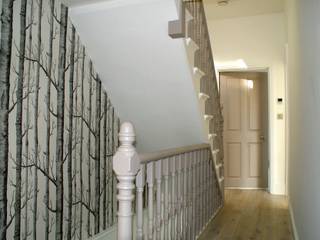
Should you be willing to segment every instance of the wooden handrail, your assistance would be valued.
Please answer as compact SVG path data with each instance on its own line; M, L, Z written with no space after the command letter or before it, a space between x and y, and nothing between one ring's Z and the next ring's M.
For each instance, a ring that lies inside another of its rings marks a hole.
M139 154L140 163L143 164L167 158L185 153L193 152L194 151L203 149L210 148L210 145L206 143L202 143L204 144L200 144L187 146L175 148L170 149L162 150L155 152Z

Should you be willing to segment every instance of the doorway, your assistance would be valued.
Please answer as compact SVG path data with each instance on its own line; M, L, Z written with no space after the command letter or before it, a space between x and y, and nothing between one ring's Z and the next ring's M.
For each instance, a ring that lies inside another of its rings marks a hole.
M268 72L220 72L220 85L221 103L223 108L224 126L225 187L227 188L264 189L268 188L268 170L269 166L268 153Z

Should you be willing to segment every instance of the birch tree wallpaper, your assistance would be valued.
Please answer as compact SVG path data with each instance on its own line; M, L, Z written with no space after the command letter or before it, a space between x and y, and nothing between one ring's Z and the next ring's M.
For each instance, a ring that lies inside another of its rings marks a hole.
M68 18L68 8L56 0L1 0L0 91L0 240L11 239L46 239L86 239L113 225L116 215L115 186L116 182L112 169L112 157L117 145L119 122L107 93L103 88L99 77L74 27Z

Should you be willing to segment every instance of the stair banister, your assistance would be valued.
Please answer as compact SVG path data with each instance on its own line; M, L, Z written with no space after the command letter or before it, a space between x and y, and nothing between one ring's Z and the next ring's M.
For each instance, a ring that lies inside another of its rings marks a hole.
M200 236L205 227L217 212L222 205L222 195L214 189L218 187L219 182L215 175L215 171L213 167L213 156L210 148L210 144L202 144L177 148L139 155L134 147L135 137L134 127L131 123L126 122L121 125L119 136L120 145L113 159L113 168L118 180L117 189L118 209L117 240L146 239L195 239ZM136 210L134 215L132 209L134 199L136 203ZM147 189L147 196L143 191ZM136 198L134 194L134 189L136 192ZM135 221L135 227L132 226Z

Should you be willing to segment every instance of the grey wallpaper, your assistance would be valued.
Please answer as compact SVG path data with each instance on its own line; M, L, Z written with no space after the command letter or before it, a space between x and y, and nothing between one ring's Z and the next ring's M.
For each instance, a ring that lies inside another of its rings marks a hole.
M112 157L117 145L119 121L107 93L103 88L87 52L68 17L68 8L56 0L2 0L1 11L0 92L0 239L86 239L114 224L116 216L115 180L112 170Z

